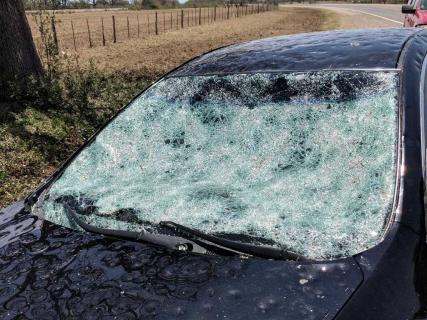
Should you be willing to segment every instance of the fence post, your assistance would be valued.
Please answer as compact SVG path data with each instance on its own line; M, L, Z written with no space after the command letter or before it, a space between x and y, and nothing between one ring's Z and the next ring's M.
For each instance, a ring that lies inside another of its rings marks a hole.
M216 19L216 5L214 8L214 13L213 20L215 23Z
M87 29L88 33L89 47L92 48L92 43L90 29L89 25L88 18L86 18Z
M201 25L201 7L199 7L199 25Z
M53 17L52 15L51 20L51 24L53 36L54 46L55 46L54 50L55 50L54 54L58 54L59 52L59 46L58 42L56 28L54 15Z
M104 47L106 43L105 39L104 26L104 21L102 16L101 18L102 34L102 44Z
M130 29L129 22L129 18L127 15L127 26L128 40L130 37Z
M116 28L115 17L113 14L112 18L113 28L113 43L116 43L117 42L116 33Z
M176 11L176 30L179 30L179 11Z
M140 24L139 15L137 15L137 35L139 39L140 37Z
M227 19L229 19L229 11L230 7L228 5L227 7Z
M190 15L191 11L188 11L187 14L187 27L191 26L190 25Z
M166 32L166 23L165 12L163 12L163 32Z
M181 10L181 29L185 28L184 27L184 12L185 11Z
M147 24L147 32L149 36L150 33L150 16L148 13Z
M76 51L76 46L75 35L73 21L71 20L72 35L73 37L74 50Z
M155 15L155 34L158 35L158 13L156 10Z
M173 14L171 11L170 16L170 28L172 31L173 27Z

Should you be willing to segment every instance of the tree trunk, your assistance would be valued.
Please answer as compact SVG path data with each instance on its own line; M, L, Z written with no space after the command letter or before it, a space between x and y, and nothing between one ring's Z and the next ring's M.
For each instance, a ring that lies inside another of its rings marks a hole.
M19 79L23 79L27 76L32 75L39 77L43 76L43 71L42 66L33 41L31 31L25 13L22 0L0 0L0 87L5 86L5 82L9 80Z

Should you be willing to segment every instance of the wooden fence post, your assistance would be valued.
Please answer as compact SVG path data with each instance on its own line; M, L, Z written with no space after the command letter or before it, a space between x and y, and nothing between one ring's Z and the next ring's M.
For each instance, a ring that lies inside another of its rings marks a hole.
M55 17L52 17L50 20L51 25L52 27L53 45L55 46L54 51L54 53L55 55L59 53L58 36L57 38L55 22Z
M127 15L127 29L128 39L130 39L130 27L129 22L129 18Z
M172 31L173 27L173 15L171 11L170 16L170 28Z
M158 35L158 13L156 10L155 15L155 34Z
M187 27L191 26L190 25L190 15L191 11L188 11L187 14Z
M179 30L179 13L180 12L176 11L176 30Z
M115 17L113 14L112 18L113 28L113 43L116 43L117 42L116 33L116 28Z
M76 46L75 35L73 22L71 19L71 26L73 39L74 49L76 52Z
M137 15L137 35L139 39L140 37L140 24L139 15Z
M199 9L199 25L201 25L201 16L202 18L201 10L201 6Z
M214 8L214 13L213 20L215 23L216 19L216 7L217 9L216 5Z
M104 47L106 43L105 38L104 25L104 21L102 16L101 18L102 34L102 44Z
M58 42L56 28L54 15L53 17L52 15L51 20L51 25L53 36L54 46L55 46L54 50L55 50L54 54L58 54L59 52L59 46Z
M227 19L229 19L229 11L230 7L228 5L227 7Z
M87 29L88 33L89 47L92 48L92 43L90 29L89 25L88 18L86 18Z
M150 33L150 16L148 13L147 24L147 32L149 36Z
M181 29L185 28L184 27L184 12L185 11L181 10Z
M163 32L166 32L166 25L165 12L163 12Z

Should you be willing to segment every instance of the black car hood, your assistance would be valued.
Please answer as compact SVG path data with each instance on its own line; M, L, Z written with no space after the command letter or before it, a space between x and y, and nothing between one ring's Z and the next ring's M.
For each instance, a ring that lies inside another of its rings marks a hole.
M354 258L322 263L303 263L229 257L191 255L144 244L112 239L71 230L42 220L25 212L22 201L0 211L0 319L10 319L22 314L29 318L55 319L59 318L146 319L245 319L331 319L354 292L362 281L362 274Z

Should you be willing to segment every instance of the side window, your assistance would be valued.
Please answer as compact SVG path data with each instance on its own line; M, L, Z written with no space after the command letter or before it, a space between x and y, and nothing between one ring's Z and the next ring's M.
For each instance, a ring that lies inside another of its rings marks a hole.
M415 7L417 0L409 0L408 4L412 6L413 7Z

